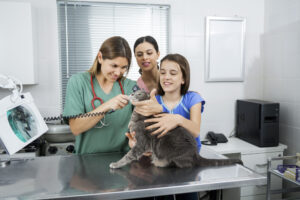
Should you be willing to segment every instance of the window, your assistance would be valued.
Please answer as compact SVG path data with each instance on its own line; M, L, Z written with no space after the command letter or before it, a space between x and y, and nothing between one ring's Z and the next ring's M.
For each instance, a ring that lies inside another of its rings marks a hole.
M63 105L65 97L67 82L69 78L74 74L88 70L92 65L95 57L103 41L108 38L114 36L123 36L128 42L133 51L133 46L136 39L142 36L151 35L156 39L159 45L161 56L162 57L168 53L169 18L169 6L163 5L135 4L113 3L69 1L61 1L57 1L59 38L60 46L60 61ZM136 80L140 76L138 72L139 68L136 63L135 59L133 54L131 69L127 77L131 79Z

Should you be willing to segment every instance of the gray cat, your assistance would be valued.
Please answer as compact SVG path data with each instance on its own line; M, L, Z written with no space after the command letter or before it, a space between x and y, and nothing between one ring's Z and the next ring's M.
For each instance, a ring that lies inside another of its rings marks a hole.
M217 166L232 165L237 163L242 165L242 161L238 159L207 159L200 156L197 149L197 144L195 138L184 128L180 126L168 132L167 134L160 138L157 138L157 135L151 135L150 133L155 130L147 130L144 128L150 125L150 123L145 123L144 120L149 118L153 118L153 116L143 116L134 111L133 111L129 125L130 132L135 132L137 141L135 146L122 158L118 161L110 164L110 168L120 168L130 163L135 160L139 160L145 152L152 152L152 162L155 166L160 167L175 166L181 168L198 166L202 167L211 166ZM130 95L130 101L140 101L149 99L149 95L145 91L141 90L138 90Z

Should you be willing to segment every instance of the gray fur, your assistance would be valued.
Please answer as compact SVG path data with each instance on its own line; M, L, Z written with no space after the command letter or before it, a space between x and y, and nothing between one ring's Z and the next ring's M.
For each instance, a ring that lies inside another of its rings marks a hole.
M186 129L182 127L178 127L170 131L164 136L160 138L157 138L157 135L153 136L150 133L154 130L147 130L144 128L150 125L150 123L145 123L144 120L149 118L153 118L153 116L146 117L141 115L134 111L133 111L131 119L129 125L130 132L135 132L137 142L135 146L122 158L118 161L110 164L110 168L120 168L130 163L135 160L139 160L143 155L144 152L152 152L152 162L155 166L160 167L175 166L181 168L199 166L215 166L232 165L236 163L242 164L242 161L238 159L207 159L200 156L197 150L197 144L195 139ZM138 90L131 95L130 98L133 101L140 101L149 99L149 95L143 90Z

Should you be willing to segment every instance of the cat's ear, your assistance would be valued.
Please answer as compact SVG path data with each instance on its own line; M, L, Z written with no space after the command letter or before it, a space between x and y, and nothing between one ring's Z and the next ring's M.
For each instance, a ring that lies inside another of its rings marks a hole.
M137 86L139 85L134 85L132 89L133 92L137 92L135 91L139 90L141 89Z

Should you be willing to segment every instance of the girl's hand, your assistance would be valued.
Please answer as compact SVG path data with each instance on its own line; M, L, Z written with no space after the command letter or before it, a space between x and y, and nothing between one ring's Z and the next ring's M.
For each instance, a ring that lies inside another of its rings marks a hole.
M158 138L162 137L169 131L175 128L179 125L180 121L183 118L179 115L177 114L173 114L161 113L163 114L159 114L155 115L155 118L153 118L145 120L145 122L150 122L155 123L151 125L146 127L147 130L153 129L157 129L150 134L155 135L156 135L160 133L160 135L158 135Z
M119 94L121 95L118 95L108 101L103 104L104 105L105 105L109 108L106 110L116 110L120 109L124 107L128 104L129 98L127 95Z
M137 102L132 102L132 103L135 107L135 111L140 114L144 116L149 116L154 114L161 113L163 110L162 106L158 103L155 96L156 90L157 89L153 89L150 94L150 99L148 100Z

